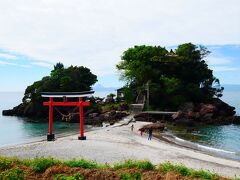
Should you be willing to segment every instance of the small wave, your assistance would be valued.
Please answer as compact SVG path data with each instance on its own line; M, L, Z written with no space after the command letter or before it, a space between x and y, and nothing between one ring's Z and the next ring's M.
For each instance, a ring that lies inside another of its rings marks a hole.
M225 153L232 154L236 154L236 152L229 151L221 149L214 148L210 147L197 144L198 147L204 149L211 151L213 151Z
M177 137L173 138L177 141L182 142L182 143L194 146L198 147L197 148L197 149L210 151L213 152L223 153L230 154L236 154L236 152L229 151L221 149L211 147L202 145L188 141L185 140Z
M203 145L198 144L190 141L185 140L176 136L171 133L165 133L162 137L167 140L174 143L179 145L182 146L197 150L208 153L213 155L217 155L221 157L229 158L230 159L239 160L239 154L238 152L234 152L221 149L211 147Z

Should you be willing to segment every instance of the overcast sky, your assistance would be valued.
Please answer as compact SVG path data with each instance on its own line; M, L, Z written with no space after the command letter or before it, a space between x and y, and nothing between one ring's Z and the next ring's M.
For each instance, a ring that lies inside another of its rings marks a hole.
M0 0L0 71L1 91L18 90L23 91L26 86L48 74L55 63L60 61L67 65L82 65L90 68L93 73L98 75L99 83L105 86L120 86L115 66L119 62L122 52L131 46L144 44L149 45L159 45L167 47L175 46L182 43L189 42L205 45L209 47L212 53L208 60L209 65L219 77L222 83L240 84L240 80L235 78L240 67L239 59L240 55L240 0Z

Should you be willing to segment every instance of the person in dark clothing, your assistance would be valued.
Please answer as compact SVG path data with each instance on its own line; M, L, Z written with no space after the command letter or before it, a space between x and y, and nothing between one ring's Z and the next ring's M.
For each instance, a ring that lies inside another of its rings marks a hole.
M148 140L151 140L152 138L152 133L153 131L151 127L148 131Z
M133 131L134 127L133 123L131 126L131 131Z

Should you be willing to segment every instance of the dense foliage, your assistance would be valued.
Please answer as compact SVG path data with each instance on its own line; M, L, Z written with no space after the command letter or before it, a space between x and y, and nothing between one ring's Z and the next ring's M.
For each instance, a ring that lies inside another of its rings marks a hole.
M27 98L28 99L33 102L39 99L40 92L70 92L87 91L91 90L91 86L97 82L97 76L91 73L89 69L85 67L81 66L80 67L76 66L71 66L67 68L64 68L63 64L59 63L57 63L54 67L54 68L51 72L50 76L46 76L44 77L40 80L35 82L31 85L26 88L25 93L23 100L24 102Z
M23 98L24 112L29 115L27 116L42 117L48 114L47 113L47 112L42 105L43 100L41 97L40 93L43 92L72 92L87 91L91 90L91 86L95 84L97 81L97 76L91 73L90 69L87 68L82 66L71 66L67 68L64 67L62 63L57 63L49 76L45 76L40 80L35 82L31 85L26 88L25 93Z
M219 80L213 76L212 70L209 69L205 61L205 57L210 53L205 47L187 43L178 46L174 53L171 49L170 53L166 48L158 46L136 46L127 50L123 53L121 62L117 65L117 69L120 70L122 79L126 82L125 92L127 100L134 101L135 97L140 93L145 93L147 83L149 85L150 93L150 105L153 107L169 109L177 108L180 104L187 101L198 102L203 102L208 101L214 96L218 97L222 96L223 89L220 85Z

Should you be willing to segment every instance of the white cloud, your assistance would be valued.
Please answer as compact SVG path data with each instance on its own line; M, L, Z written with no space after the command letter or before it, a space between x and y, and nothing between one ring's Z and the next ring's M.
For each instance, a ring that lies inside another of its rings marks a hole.
M14 60L17 59L17 56L10 54L4 53L0 53L0 60L1 58Z
M3 61L0 60L0 65L9 65L18 66L16 65L18 64L14 63Z
M214 57L210 56L206 61L208 65L222 65L231 64L232 62L231 58L225 57Z
M31 68L33 66L29 65L18 64L19 67L27 68Z
M1 61L0 59L0 65L5 65L16 66L26 68L30 68L31 66L32 65L19 64L5 61Z
M35 65L42 67L52 68L53 66L54 65L44 62L33 62L30 64Z
M83 65L89 67L92 71L98 75L103 75L115 73L115 65L119 62L122 52L128 48L136 44L147 44L168 46L188 42L207 44L240 44L240 0L203 0L199 1L189 0L130 0L80 0L40 0L36 1L28 0L20 0L16 1L12 0L0 0L0 22L1 26L0 31L0 48L15 52L39 60L51 63L55 63L60 61L67 65Z
M224 66L211 66L213 67L209 67L215 72L219 72L232 71L238 71L239 69L239 68Z

